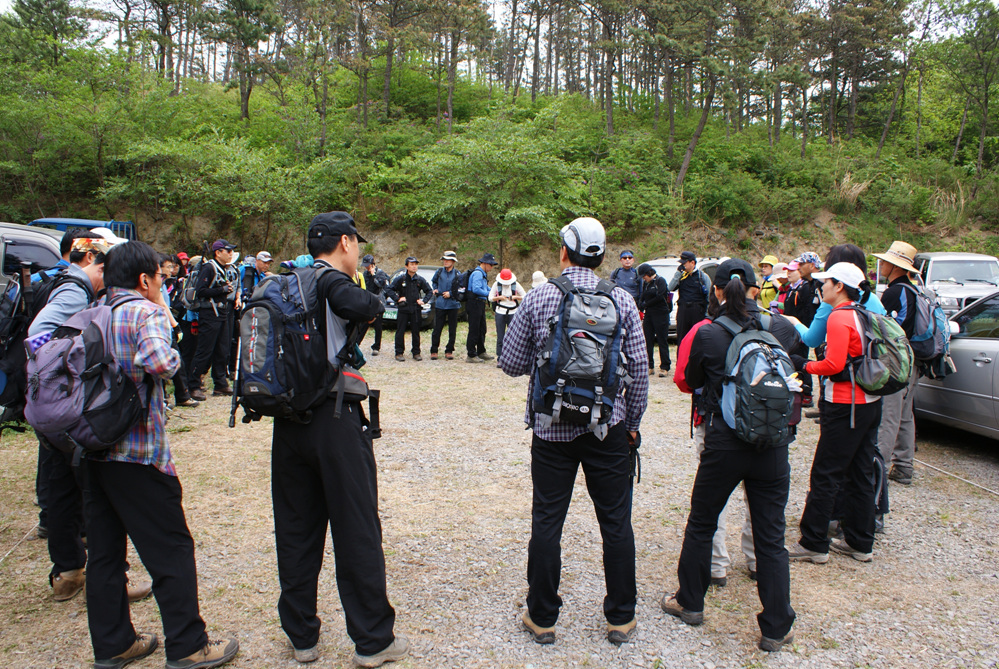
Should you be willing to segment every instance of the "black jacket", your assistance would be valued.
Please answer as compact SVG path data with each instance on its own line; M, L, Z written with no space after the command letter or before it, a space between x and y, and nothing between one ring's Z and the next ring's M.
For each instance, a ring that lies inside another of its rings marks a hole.
M376 269L374 273L369 272L370 268L364 269L365 286L367 290L376 295L382 295L385 290L389 287L390 279L386 272L380 269Z
M317 286L317 293L326 299L331 310L334 314L353 323L367 323L384 311L384 307L378 297L355 283L352 277L336 269L322 273ZM330 266L323 261L316 261L316 267ZM325 319L320 319L320 329L325 329Z
M226 279L224 267L219 273L219 267L215 261L205 261L199 272L197 279L196 292L197 298L201 300L209 300L215 304L217 308L227 308L229 302L226 297L236 289L226 287Z
M649 312L655 314L663 314L668 315L672 310L672 295L668 288L666 280L662 277L657 275L649 282L642 281L640 294L638 304L640 310Z
M433 291L428 281L416 273L411 279L408 272L404 272L392 282L390 289L400 310L420 311L421 307L417 304L417 300L423 299L425 303ZM403 297L407 298L405 302L399 303L399 299Z
M725 373L725 365L728 348L733 339L731 333L719 324L713 323L700 327L695 334L685 372L687 385L693 389L703 388L698 407L704 414L707 427L705 447L727 450L751 447L738 439L722 418L719 404ZM779 315L772 315L770 331L787 352L793 351L800 343L800 338L791 322ZM755 301L746 299L746 308L752 320L759 320L761 310Z

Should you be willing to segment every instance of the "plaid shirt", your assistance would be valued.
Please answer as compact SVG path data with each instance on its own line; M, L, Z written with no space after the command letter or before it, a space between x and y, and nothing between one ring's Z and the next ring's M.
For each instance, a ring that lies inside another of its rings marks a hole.
M123 440L94 459L151 465L168 475L177 476L165 432L165 403L162 379L170 379L180 366L180 353L171 347L172 332L165 310L149 301L144 299L119 306L113 312L111 346L115 358L144 394L147 387L142 381L148 373L154 380L152 395L149 399L149 411L147 421L134 426ZM108 299L124 293L139 294L135 291L112 288L108 292Z
M533 426L531 422L531 399L534 387L534 371L537 357L549 337L549 319L555 317L563 300L563 294L556 285L544 284L528 292L504 336L500 366L505 373L511 376L532 374L528 389L525 423L533 428L536 436L547 441L570 441L588 432L585 426L561 423L546 428ZM628 373L633 378L625 394L623 386L617 398L609 425L613 426L623 420L628 431L638 431L647 404L648 384L648 360L645 338L636 304L631 295L619 287L615 287L612 294L619 308L623 332L622 350L626 357ZM600 279L591 269L572 266L562 272L579 288L594 289Z

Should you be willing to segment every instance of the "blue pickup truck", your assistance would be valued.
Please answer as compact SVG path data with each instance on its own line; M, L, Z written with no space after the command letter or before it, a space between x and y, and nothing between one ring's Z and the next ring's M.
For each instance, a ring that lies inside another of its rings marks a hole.
M74 228L83 228L90 229L98 227L104 227L110 229L116 236L129 240L137 240L138 236L134 223L130 221L102 220L67 218L43 218L30 221L29 226L43 227L64 232Z

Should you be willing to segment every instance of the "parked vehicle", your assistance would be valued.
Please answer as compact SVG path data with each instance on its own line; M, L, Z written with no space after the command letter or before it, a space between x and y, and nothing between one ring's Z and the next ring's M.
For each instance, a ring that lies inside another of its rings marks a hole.
M43 228L37 228L11 223L0 223L0 265L2 272L0 279L0 293L5 291L11 279L20 272L22 262L30 262L32 273L53 267L59 262L61 258L59 246L63 233Z
M129 240L138 240L135 224L130 221L117 221L113 219L108 221L87 219L65 218L41 218L30 222L28 226L42 227L65 232L72 228L82 228L91 229L97 227L104 227L110 229L116 236Z
M680 257L676 255L670 255L644 261L644 263L653 267L658 275L664 278L668 282L673 276L680 264ZM717 267L730 257L711 257L697 258L697 268L702 271L713 280ZM674 308L670 316L669 335L675 338L676 330L676 312L677 296L674 290L673 295Z
M913 264L919 271L919 279L926 292L936 297L942 309L950 317L980 298L994 292L999 284L999 259L988 255L973 253L929 252L915 255ZM879 272L877 291L879 295L885 290L886 285Z
M951 320L950 354L957 371L941 379L919 378L913 407L916 416L999 440L999 292L993 292L962 309Z

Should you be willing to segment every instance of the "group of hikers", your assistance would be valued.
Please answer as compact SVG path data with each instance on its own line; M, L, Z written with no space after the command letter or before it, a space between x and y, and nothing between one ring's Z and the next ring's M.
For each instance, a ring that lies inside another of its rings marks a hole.
M630 515L655 345L660 349L660 377L673 367L666 338L677 291L677 350L673 382L692 397L692 431L699 458L675 585L661 597L661 609L690 625L702 624L708 587L725 587L731 566L724 536L730 494L742 483L747 506L741 544L761 601L759 649L774 652L794 640L789 561L828 562L830 551L869 563L887 505L886 483L876 474L879 461L891 463L890 479L905 485L912 482L914 369L892 389L861 384L872 320L897 322L909 339L917 332L918 292L909 289L915 248L898 241L877 258L888 287L880 299L871 290L865 252L850 243L831 248L824 261L809 251L785 266L769 254L755 265L742 259L725 259L710 279L689 250L669 280L624 250L610 279L597 276L608 248L604 227L595 218L577 218L561 229L557 278L536 273L526 291L507 268L488 286L496 258L486 252L472 271L459 277L455 252L443 253L443 268L428 282L417 274L417 258L391 283L370 254L357 267L363 237L346 211L315 215L307 230L308 261L290 261L283 276L270 273L271 254L261 251L241 273L226 239L213 242L208 259L160 254L143 242L121 240L103 231L72 230L63 239L64 262L34 278L46 297L27 330L27 416L39 436L39 496L52 564L50 579L55 600L66 601L85 588L95 668L120 668L155 651L159 637L133 628L128 605L154 593L162 616L167 668L214 668L234 658L240 645L234 637L210 640L200 615L194 549L166 431L165 380L173 379L177 406L206 399L202 376L212 371L215 395L244 397L246 407L274 417L271 476L280 594L277 611L297 662L319 659L318 582L328 530L332 530L337 583L357 667L374 667L406 657L410 642L395 632L395 612L388 600L373 441L378 435L375 398L358 371L364 360L358 344L370 327L378 353L386 290L399 306L396 357L413 322L413 357L419 361L419 310L425 300L437 300L431 356L437 358L444 325L450 329L443 355L452 359L460 288L469 317L468 361L492 360L485 350L485 306L496 303L497 367L510 376L529 376L524 421L531 430L532 516L527 568L529 590L521 623L538 644L554 643L560 607L561 536L578 469L582 466L601 532L607 595L603 604L609 642L627 643L638 625L635 542ZM48 383L41 368L73 337L80 339L101 308L108 310L107 348L145 407L117 442L84 449L72 429L47 431L36 393ZM821 422L798 539L785 546L785 512L790 482L788 451L804 406L813 405ZM130 538L153 583L129 580L125 538ZM260 386L297 372L299 399ZM318 394L303 405L304 385L321 377ZM303 362L306 355L320 355L319 369ZM275 303L263 304L265 280Z

